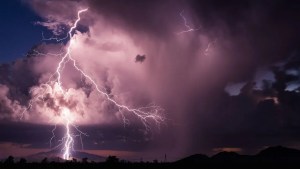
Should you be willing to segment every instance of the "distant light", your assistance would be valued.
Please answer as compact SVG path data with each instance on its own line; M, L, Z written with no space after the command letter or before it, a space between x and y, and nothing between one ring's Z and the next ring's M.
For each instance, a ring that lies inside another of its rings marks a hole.
M274 73L270 70L266 68L265 68L258 70L255 75L255 79L254 77L256 84L255 89L260 90L264 89L263 88L263 80L268 80L266 81L274 82L276 81Z
M242 88L243 87L245 86L246 82L241 82L239 83L228 83L225 88L224 90L231 96L235 96L239 95Z
M299 71L294 69L289 69L291 70L287 70L286 73L287 75L291 75L298 76L299 75Z
M288 83L286 89L285 87L285 91L294 91L298 88L300 87L300 84L295 82L293 83Z

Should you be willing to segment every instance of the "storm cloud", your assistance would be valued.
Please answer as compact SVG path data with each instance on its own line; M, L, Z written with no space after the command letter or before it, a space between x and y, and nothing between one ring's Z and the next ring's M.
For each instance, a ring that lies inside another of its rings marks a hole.
M193 153L211 153L215 150L229 147L238 149L245 153L252 152L265 146L280 144L299 147L300 115L299 72L300 4L294 1L287 2L282 0L270 1L220 1L216 0L208 1L143 1L131 0L124 2L120 0L80 1L41 1L33 0L27 4L45 20L37 23L46 27L56 35L61 36L64 27L69 28L76 15L76 11L87 7L90 9L79 24L84 31L74 31L76 42L72 55L83 69L95 78L97 83L105 88L112 97L133 107L138 107L154 102L165 110L166 119L159 132L155 131L151 134L140 135L138 131L128 134L131 139L145 137L149 145L149 149L140 148L137 150L157 154L168 152L176 158ZM1 65L0 79L1 119L14 119L19 109L25 109L33 93L28 93L47 81L54 71L59 59L56 54L64 50L65 44L54 44L50 42L44 42L30 52L28 57L7 65ZM63 103L68 105L78 112L78 124L95 127L107 126L107 131L115 131L115 127L123 124L118 110L98 96L89 82L81 77L71 65L66 65L62 84L77 96ZM32 123L39 118L44 125L55 115L57 105L53 105L53 98L48 98L27 112L25 122ZM226 85L242 83L240 91L233 95L225 91ZM180 14L183 10L188 23L195 31L177 34L187 29ZM146 54L147 60L141 64L136 64L138 53ZM263 68L267 70L262 72L264 78L260 79L259 85L256 77L258 70ZM142 127L134 117L129 117L138 128ZM102 149L90 143L86 146L91 149ZM135 144L127 143L128 150L134 150ZM52 107L45 116L43 112L45 107ZM274 80L270 81L270 75L274 75Z

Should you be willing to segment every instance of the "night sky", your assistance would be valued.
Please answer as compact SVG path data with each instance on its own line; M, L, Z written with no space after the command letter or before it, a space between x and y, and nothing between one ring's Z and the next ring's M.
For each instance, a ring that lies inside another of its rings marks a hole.
M0 160L10 155L22 156L49 151L53 127L57 126L52 144L57 145L65 130L61 122L61 106L68 107L75 119L75 125L89 136L82 136L83 148L78 137L75 138L75 149L104 156L113 155L132 160L143 160L163 159L166 153L169 160L174 160L196 153L214 154L223 150L235 151L242 154L252 154L266 147L280 145L296 148L300 147L300 2L281 0L230 0L226 1L218 0L190 0L186 1L174 0L67 0L63 1L49 0L6 0L0 2L0 18L2 23L0 30ZM119 109L97 92L94 84L77 71L70 60L65 63L61 76L62 86L71 95L67 99L49 94L34 100L43 90L55 71L70 42L69 40L55 41L48 38L64 38L76 20L78 10L88 8L87 12L83 13L76 29L72 34L74 41L71 53L78 66L93 78L103 91L119 103L134 108L156 105L159 109L163 120L158 123L152 118L147 119L147 126L135 115Z

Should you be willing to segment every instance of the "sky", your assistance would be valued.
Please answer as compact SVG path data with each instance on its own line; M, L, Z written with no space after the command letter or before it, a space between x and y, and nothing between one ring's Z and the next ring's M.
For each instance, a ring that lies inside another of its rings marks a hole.
M206 1L156 0L152 1L140 0L92 0L67 0L63 1L49 0L0 1L1 34L0 47L0 159L9 155L24 156L61 147L59 143L65 132L65 113L66 107L74 124L72 133L80 133L75 126L88 136L75 137L75 149L105 156L113 154L126 159L163 160L166 153L169 160L176 160L192 154L201 153L211 155L223 150L231 150L243 154L252 154L266 147L280 145L296 148L300 148L300 57L299 53L300 32L300 3L296 1L275 0L245 1L232 0L226 1L216 0ZM146 120L129 111L118 108L109 98L130 108L140 108L151 115ZM81 19L72 34L72 39L57 40L65 37L77 18L77 12L83 9L89 9L80 15ZM61 60L67 54L72 58L63 62L61 69L57 69ZM57 91L61 85L65 94L61 95ZM79 68L95 81L92 81L79 71ZM98 93L96 85L106 94ZM60 76L60 83L54 82Z
M41 36L43 31L48 31L45 28L34 25L34 22L41 19L35 12L26 5L19 0L14 0L10 1L1 1L0 9L1 13L0 18L3 23L1 27L0 34L1 38L0 43L1 47L0 56L1 54L0 63L9 63L17 59L17 58L21 58L25 56L30 49L35 45L39 44L41 41Z

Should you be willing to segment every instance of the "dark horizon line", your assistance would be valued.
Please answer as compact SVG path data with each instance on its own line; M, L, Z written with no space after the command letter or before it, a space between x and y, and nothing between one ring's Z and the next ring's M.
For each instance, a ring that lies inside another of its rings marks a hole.
M291 148L284 146L278 145L276 146L271 146L264 149L259 150L257 153L252 155L248 154L241 154L237 152L233 151L221 151L213 155L209 156L205 154L199 153L194 154L184 157L181 158L177 160L168 161L167 159L167 155L165 153L165 159L163 160L154 159L152 162L155 163L174 163L187 160L187 159L192 158L197 158L209 160L210 159L214 159L218 158L218 156L224 157L228 157L232 158L233 157L237 158L242 157L248 157L253 158L259 156L274 156L283 155L288 158L290 154L292 158L293 157L298 157L300 161L300 150L295 148ZM123 159L113 155L102 156L94 154L83 152L84 154L98 156L99 160L104 159L104 161L98 161L92 160L87 157L78 158L72 157L72 160L66 160L58 156L56 156L40 158L39 161L52 159L52 161L48 161L49 163L53 162L57 163L74 162L82 162L84 159L91 162L100 163L105 163L110 157L114 158L118 160L118 162L122 161L128 163L148 163L152 161L144 161L142 160L138 161L134 161ZM0 164L6 162L4 161L12 157L20 160L23 159L27 160L28 159L33 162L26 162L29 163L37 163L38 160L30 160L29 156L39 155L37 154L48 153L52 151L47 151L49 152L41 152L34 154L26 156L19 156L13 157L15 156L10 155L6 158L0 159ZM20 161L15 161L16 164ZM54 161L54 159L56 159L59 161ZM76 151L78 152L82 152L83 151Z

